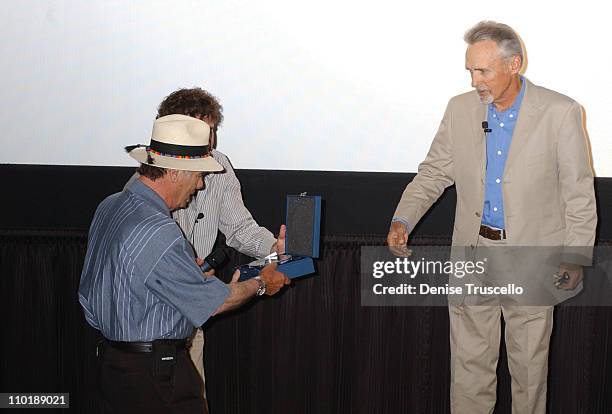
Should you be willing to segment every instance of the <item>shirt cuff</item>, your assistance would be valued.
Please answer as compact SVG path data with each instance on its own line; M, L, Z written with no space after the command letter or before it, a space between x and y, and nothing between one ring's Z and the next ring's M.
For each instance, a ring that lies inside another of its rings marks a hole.
M398 217L393 217L392 222L398 222L402 223L406 227L408 234L412 233L414 226L412 226L409 222L402 218Z
M273 237L266 237L261 242L258 250L259 250L258 258L262 258L270 254L272 248L277 241L277 239Z

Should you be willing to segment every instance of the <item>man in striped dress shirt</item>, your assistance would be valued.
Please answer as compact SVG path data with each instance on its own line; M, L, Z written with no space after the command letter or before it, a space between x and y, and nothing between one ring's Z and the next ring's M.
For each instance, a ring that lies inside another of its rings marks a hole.
M209 146L210 128L206 122L185 115L170 115L155 120L150 146L128 147L130 155L141 163L138 177L120 193L109 196L98 207L90 229L88 247L79 289L79 299L89 324L100 331L107 340L100 358L100 387L105 410L111 412L206 412L206 405L197 373L187 354L188 340L195 326L200 326L213 315L239 306L257 294L274 294L289 280L272 266L263 270L259 279L238 283L236 273L229 286L214 277L205 277L198 266L192 248L171 216L171 211L186 207L197 190L203 187L203 172L221 171L223 167L210 156Z
M173 216L194 248L198 257L204 258L211 253L219 231L225 236L226 244L242 253L252 257L261 258L273 252L284 253L285 227L281 226L278 241L269 230L258 225L243 203L240 184L228 157L216 149L217 139L217 129L223 121L223 109L216 97L201 88L178 89L166 97L159 106L157 117L175 114L182 114L201 119L208 123L213 131L210 144L213 157L225 168L222 173L206 175L204 187L187 207L173 212ZM204 382L203 352L204 338L202 328L197 328L190 351L190 355Z

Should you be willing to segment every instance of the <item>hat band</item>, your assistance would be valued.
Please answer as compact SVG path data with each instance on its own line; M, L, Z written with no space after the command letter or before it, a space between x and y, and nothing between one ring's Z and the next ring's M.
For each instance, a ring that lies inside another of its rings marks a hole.
M181 156L192 157L199 157L206 156L209 152L209 145L201 146L190 146L171 144L166 143L154 140L151 140L149 148L154 151L159 153L164 154L181 157Z

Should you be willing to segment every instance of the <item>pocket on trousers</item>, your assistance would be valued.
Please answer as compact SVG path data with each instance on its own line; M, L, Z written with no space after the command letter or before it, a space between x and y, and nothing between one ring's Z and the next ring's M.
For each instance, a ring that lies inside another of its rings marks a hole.
M189 357L187 352L178 353L174 374L172 403L178 406L195 406L199 407L203 402L203 384L200 376Z
M136 411L147 410L152 408L166 405L171 395L168 391L157 387L153 380L148 372L122 372L107 365L101 367L100 374L100 388L101 396L105 402L105 405L110 407L117 412Z

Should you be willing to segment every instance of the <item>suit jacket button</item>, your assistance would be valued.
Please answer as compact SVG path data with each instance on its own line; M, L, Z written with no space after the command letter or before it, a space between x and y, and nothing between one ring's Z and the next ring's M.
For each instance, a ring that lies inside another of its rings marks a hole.
M479 212L475 212L476 217L481 217L481 214Z

